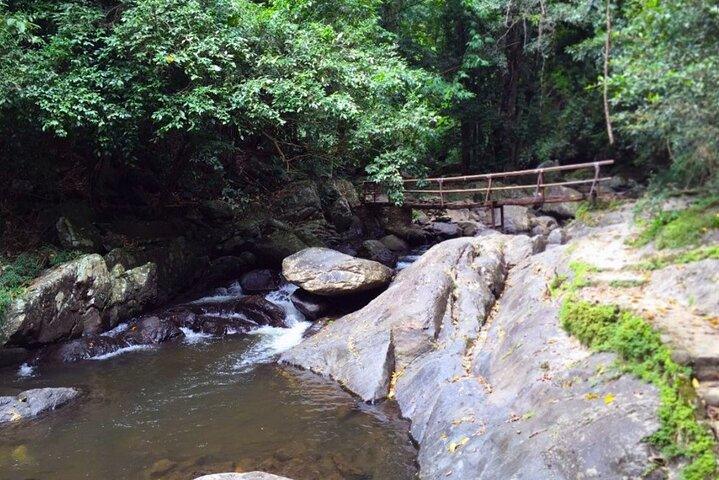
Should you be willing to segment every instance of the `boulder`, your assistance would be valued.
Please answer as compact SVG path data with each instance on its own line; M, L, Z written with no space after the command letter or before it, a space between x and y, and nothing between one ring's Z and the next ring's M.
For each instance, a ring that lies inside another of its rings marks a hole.
M127 270L120 264L115 265L110 274L111 289L109 299L103 310L103 321L102 330L113 328L121 321L141 312L143 308L152 303L157 297L157 266L153 263L148 263L142 266Z
M504 208L504 232L514 234L518 233L529 232L531 225L531 218L529 208L524 206L510 205L506 205Z
M428 236L426 232L421 228L412 224L412 209L394 206L392 206L382 208L379 214L379 220L381 225L388 233L393 234L407 241L413 245L420 245L426 243Z
M304 249L308 246L299 236L291 231L278 229L263 238L256 244L254 248L261 263L268 265L278 265L287 257Z
M217 473L196 478L195 480L291 480L291 479L267 473L255 471L256 472L240 473Z
M381 288L389 284L392 277L392 270L380 263L368 260L355 258L327 248L308 248L284 259L282 266L283 275L288 281L297 285L309 292L325 296L331 296L342 295Z
M239 299L235 304L235 311L241 313L254 322L260 325L267 325L275 327L285 327L285 317L286 313L283 308L267 300L263 296L257 295L250 295Z
M462 228L456 223L434 221L425 226L425 230L432 236L442 239L456 238L462 236L463 234Z
M233 334L247 333L257 325L247 320L234 316L221 316L208 314L204 314L196 317L191 330L218 336Z
M0 397L0 425L25 419L33 418L42 413L53 410L65 405L78 396L80 392L73 388L59 387L61 388L44 388L27 390L14 397L10 396L6 396Z
M404 253L410 250L410 246L403 240L395 235L389 234L379 240L390 250L394 252L399 254Z
M548 234L547 239L547 243L553 245L560 245L566 243L566 235L563 229L559 228L553 230Z
M59 218L55 225L60 243L65 249L72 250L79 250L85 252L94 252L100 249L101 244L100 235L96 228L88 221L83 221L75 220L64 216Z
M40 350L31 361L30 364L45 363L73 363L112 353L128 345L124 340L108 336L93 335L80 338L56 345L52 345Z
M394 268L397 263L398 258L396 254L393 252L379 240L365 240L362 244L358 251L358 257L378 262L391 268Z
M240 278L240 284L243 292L248 294L265 293L279 288L280 284L280 278L278 272L268 269L262 269L260 270L253 270L243 274Z
M9 344L23 346L49 343L80 336L87 326L94 330L100 318L100 313L107 303L112 289L111 279L104 260L100 255L91 254L61 265L49 271L32 282L24 295L13 302L8 309L3 322L0 322L0 341L6 340Z
M184 334L176 324L169 319L155 316L149 316L131 324L127 330L120 336L120 340L130 345L147 345L163 343L176 338L184 336Z
M313 181L308 180L291 183L284 188L276 197L273 201L273 209L281 219L293 222L301 222L309 220L314 220L323 219L323 214L322 205L317 186Z
M548 235L552 231L559 227L558 223L554 217L548 216L539 216L531 219L531 231L532 235Z
M565 219L574 218L579 204L578 202L562 202L558 203L546 203L541 206L540 211L548 215L561 219ZM558 197L558 196L575 198L580 199L584 198L584 195L578 191L568 187L562 186L553 186L555 187L550 187L545 190L545 197Z

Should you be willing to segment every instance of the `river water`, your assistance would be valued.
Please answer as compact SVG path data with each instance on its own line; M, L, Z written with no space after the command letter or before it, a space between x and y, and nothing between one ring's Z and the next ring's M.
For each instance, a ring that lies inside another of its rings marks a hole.
M309 325L286 299L293 287L286 286L266 297L287 309L287 328L261 327L249 335L215 338L187 331L182 342L131 350L74 364L0 370L0 395L15 394L25 389L54 386L76 386L85 391L82 399L49 415L0 430L0 480L58 480L192 479L207 472L263 470L301 480L363 479L400 480L417 478L416 451L408 436L408 424L399 418L396 407L388 403L371 406L358 401L332 382L307 372L276 365L277 354L298 343ZM203 302L243 294L237 285L217 291Z

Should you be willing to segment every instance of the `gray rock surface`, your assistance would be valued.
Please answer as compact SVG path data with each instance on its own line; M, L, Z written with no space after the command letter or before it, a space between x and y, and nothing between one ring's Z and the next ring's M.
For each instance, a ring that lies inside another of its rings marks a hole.
M411 433L418 444L421 479L516 479L639 478L650 464L650 452L643 440L657 429L658 394L654 388L610 369L614 358L608 354L591 354L559 327L557 302L547 294L547 285L564 260L563 247L525 258L507 273L508 255L518 244L531 252L532 241L526 237L518 241L502 234L446 241L430 249L422 258L398 274L390 288L361 310L336 320L283 355L281 360L332 377L367 402L394 395L404 416L412 420Z
M358 257L378 262L391 268L396 266L398 258L396 254L385 245L385 244L378 240L367 240L363 242L358 251Z
M404 253L409 251L410 247L405 241L398 237L394 235L390 234L380 239L383 244L392 251L396 253Z
M263 472L250 472L246 473L221 473L202 476L195 479L196 480L292 480L287 478Z
M285 278L289 281L314 294L330 296L348 294L380 288L388 284L392 277L392 270L382 264L368 260L355 258L331 249L314 247L303 250L284 259L282 265L282 271Z
M110 273L103 258L96 254L90 254L51 269L33 281L26 293L11 304L0 325L0 341L15 345L30 345L45 344L77 337L84 333L95 333L112 327L125 318L136 313L155 298L157 291L157 278L155 265L151 263L125 271L122 265L116 265Z
M62 388L46 388L34 389L25 391L14 397L10 396L6 396L0 397L0 425L7 423L14 422L35 417L40 414L60 407L66 404L79 395L79 391L73 388Z
M508 233L519 233L528 232L531 228L531 215L528 207L512 205L506 205L504 208L504 230Z

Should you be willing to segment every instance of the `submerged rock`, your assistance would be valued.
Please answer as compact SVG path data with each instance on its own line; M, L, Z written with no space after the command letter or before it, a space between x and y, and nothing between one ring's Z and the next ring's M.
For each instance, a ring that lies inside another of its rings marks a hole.
M46 388L34 389L25 391L14 397L10 396L0 397L0 425L11 422L16 422L25 419L33 418L42 413L56 409L68 403L79 395L79 391L73 388L59 387L61 388Z
M308 248L284 259L283 264L283 274L288 281L297 285L309 292L325 296L331 296L348 294L380 288L388 284L392 277L392 270L380 263L368 260L354 258L348 255L326 248Z
M107 336L94 335L80 338L56 345L53 345L40 350L32 359L31 364L44 363L73 363L112 353L129 345L125 341L118 338Z
M257 472L239 473L221 473L202 476L195 479L196 480L291 480L291 479L267 473L255 471Z

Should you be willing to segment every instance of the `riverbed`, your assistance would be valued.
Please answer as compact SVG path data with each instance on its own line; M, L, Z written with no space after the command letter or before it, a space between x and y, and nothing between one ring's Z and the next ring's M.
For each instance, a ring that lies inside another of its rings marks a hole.
M279 366L276 362L277 354L299 342L310 324L286 300L292 287L286 286L266 297L287 309L287 328L260 327L248 335L216 337L185 331L186 336L179 342L127 350L69 365L51 365L35 370L28 367L0 370L0 394L14 394L25 389L52 386L74 386L84 390L82 399L49 415L0 430L0 476L3 480L40 479L66 480L89 479L118 480L150 478L191 479L201 474L228 471L263 470L300 480L323 479L366 479L407 480L417 478L416 451L408 435L408 426L391 403L367 406L332 382L305 371ZM201 301L243 294L236 285L216 291Z

